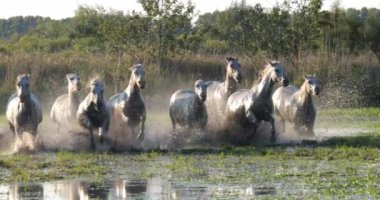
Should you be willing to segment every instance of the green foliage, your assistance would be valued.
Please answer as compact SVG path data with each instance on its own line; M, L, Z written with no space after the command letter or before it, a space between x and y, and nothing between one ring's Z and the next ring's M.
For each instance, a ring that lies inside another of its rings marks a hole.
M81 71L101 72L115 91L119 91L122 86L129 67L136 62L142 62L152 68L158 68L151 71L165 76L170 75L174 77L180 73L180 80L184 78L183 73L191 73L188 77L199 76L216 79L210 76L217 74L218 80L224 70L215 71L214 65L220 65L220 59L228 55L237 55L240 59L246 61L244 69L247 76L243 86L251 85L262 65L269 59L277 59L286 64L288 73L292 82L297 84L304 73L315 73L319 75L322 85L329 84L333 87L348 85L348 92L355 90L356 102L343 105L354 106L360 103L367 105L377 105L380 98L380 74L377 63L380 57L380 10L366 8L345 10L340 8L338 3L329 11L321 11L322 0L285 0L271 8L263 8L260 4L248 5L244 0L235 2L226 10L203 14L198 16L194 15L194 6L191 2L183 3L177 0L139 0L144 10L140 13L125 13L115 10L107 10L102 7L93 7L79 6L73 18L60 20L38 17L14 17L7 20L0 20L0 56L4 56L1 62L1 77L25 71L35 71L47 74L51 64L55 70L58 64L53 60L58 57L67 57L68 61L58 58L62 66L72 65L63 71L79 67ZM8 94L13 87L7 82L0 89L0 94ZM87 58L96 57L102 65L79 59L77 57ZM36 60L35 54L49 59ZM206 59L208 56L212 56L213 64ZM25 53L30 54L31 60ZM199 54L204 60L200 61ZM50 86L43 86L44 90ZM160 82L166 80L153 80ZM15 71L8 72L11 68Z

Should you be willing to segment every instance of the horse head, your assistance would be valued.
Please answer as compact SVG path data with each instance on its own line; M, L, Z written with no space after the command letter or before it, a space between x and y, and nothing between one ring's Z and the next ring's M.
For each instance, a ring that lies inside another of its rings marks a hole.
M76 74L67 74L66 77L67 78L69 91L71 91L78 92L81 88L80 76Z
M28 74L20 74L19 76L18 74L16 85L17 95L20 99L21 102L25 102L25 101L29 96L30 98L30 94L29 79L30 75Z
M93 79L90 83L90 90L92 95L91 101L95 106L98 110L103 106L104 101L103 96L104 90L104 86L102 82L98 79Z
M311 75L313 76L304 76L305 81L304 84L306 84L307 88L307 92L313 95L314 95L318 96L320 92L320 87L318 83L317 79L315 75Z
M226 57L227 63L228 63L227 67L227 71L228 77L232 78L234 79L236 83L240 83L242 80L242 76L241 72L240 67L241 66L238 60L238 58L234 57Z
M202 80L197 80L195 83L195 92L201 100L201 101L205 101L207 98L207 84Z
M270 67L268 72L266 73L270 73L270 76L273 82L281 83L281 85L285 87L288 86L289 82L284 66L278 61L270 61L269 63Z
M140 64L136 64L131 68L132 74L131 73L131 78L140 89L143 89L145 86L145 71L142 65Z

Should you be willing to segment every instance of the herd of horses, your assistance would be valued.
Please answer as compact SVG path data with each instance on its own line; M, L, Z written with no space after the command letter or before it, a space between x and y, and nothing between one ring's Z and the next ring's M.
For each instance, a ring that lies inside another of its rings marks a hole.
M251 89L238 89L242 79L241 65L236 57L227 57L226 76L224 82L196 80L194 90L182 89L174 92L170 99L169 112L174 131L178 125L185 129L194 129L207 130L208 133L233 144L248 144L255 135L261 122L265 121L271 123L271 141L276 142L275 115L279 117L282 127L281 132L285 131L285 121L292 122L297 132L305 132L313 134L313 128L316 115L316 111L312 99L312 95L318 95L320 90L316 76L304 76L305 81L299 89L289 83L284 65L277 61L270 61L260 72L258 82L254 83ZM90 146L92 150L96 149L94 132L98 134L99 142L110 141L109 133L117 136L118 132L128 132L138 143L144 140L145 131L146 109L144 100L140 92L145 86L145 70L141 64L136 64L131 69L131 74L128 86L121 92L113 96L106 102L103 97L104 86L99 76L89 81L89 92L82 101L78 94L81 89L80 75L74 74L67 74L68 92L58 97L51 108L50 117L57 125L57 130L59 133L62 126L67 127L76 124L88 131L90 138ZM19 74L16 81L16 92L9 98L6 110L6 115L11 130L16 138L15 152L17 151L20 137L25 131L36 135L38 126L42 121L42 110L39 101L30 91L28 74ZM273 93L274 84L280 84L277 90Z

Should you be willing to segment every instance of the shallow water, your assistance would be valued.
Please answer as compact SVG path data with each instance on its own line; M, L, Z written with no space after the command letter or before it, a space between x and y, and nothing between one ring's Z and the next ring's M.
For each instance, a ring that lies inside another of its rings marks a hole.
M79 180L46 182L33 184L20 184L0 185L0 199L69 199L73 200L86 199L169 199L200 199L236 197L239 198L251 198L276 194L276 187L261 187L237 185L216 185L212 186L170 182L159 178L151 178L143 180L119 180L103 182L91 182Z

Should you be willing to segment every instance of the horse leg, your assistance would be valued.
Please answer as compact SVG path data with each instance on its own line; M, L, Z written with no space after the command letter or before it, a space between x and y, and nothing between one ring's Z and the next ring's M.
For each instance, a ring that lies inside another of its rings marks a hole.
M175 131L176 127L176 123L174 119L171 119L173 131Z
M57 129L57 133L60 133L60 124L58 122Z
M137 136L137 138L140 142L141 141L144 139L145 132L144 134L145 129L145 125L146 115L145 112L141 118L141 127L140 131Z
M99 141L101 144L104 142L104 133L102 132L104 132L102 127L99 127L98 131Z
M251 133L247 136L246 140L248 141L245 141L249 143L255 135L258 127L260 125L260 121L255 121L252 126L252 128Z
M92 128L89 128L90 136L90 148L91 150L95 150L96 149L93 133Z
M286 128L285 123L285 119L281 118L280 122L281 128L282 133L285 133Z
M16 126L15 128L13 125L15 135L16 137L15 141L14 152L16 153L18 152L21 145L21 141L20 137L21 131L20 127Z
M17 135L15 131L15 127L10 123L9 122L9 127L12 133L16 135L17 138Z
M273 117L274 116L270 116L269 121L271 124L272 128L270 141L274 143L276 142L276 132L275 125L275 121Z

